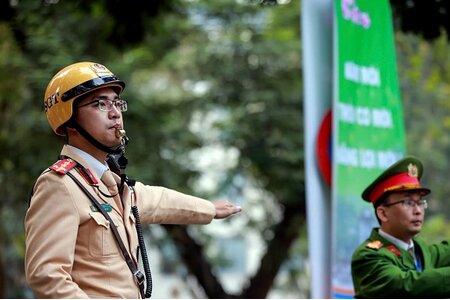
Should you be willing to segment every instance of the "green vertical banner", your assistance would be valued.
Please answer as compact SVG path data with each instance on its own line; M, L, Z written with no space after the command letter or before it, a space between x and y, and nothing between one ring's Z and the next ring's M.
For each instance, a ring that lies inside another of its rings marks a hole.
M335 0L334 15L335 28L333 53L334 59L333 128L333 142L332 225L333 238L332 243L332 298L352 298L354 294L350 268L351 256L356 247L369 236L371 228L377 225L372 205L362 200L361 195L364 188L384 169L403 156L405 152L405 137L402 107L399 88L391 12L388 0Z

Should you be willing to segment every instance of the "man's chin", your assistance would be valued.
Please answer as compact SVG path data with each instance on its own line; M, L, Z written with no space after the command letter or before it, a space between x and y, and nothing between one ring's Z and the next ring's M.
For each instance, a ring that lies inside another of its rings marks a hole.
M117 150L122 144L120 140L118 139L114 141L110 141L107 143L105 143L103 144L112 150Z
M422 226L418 226L420 227L415 227L410 231L413 236L415 236L419 234L421 232Z
M116 150L123 144L119 143L117 144L116 142L111 148L112 149Z

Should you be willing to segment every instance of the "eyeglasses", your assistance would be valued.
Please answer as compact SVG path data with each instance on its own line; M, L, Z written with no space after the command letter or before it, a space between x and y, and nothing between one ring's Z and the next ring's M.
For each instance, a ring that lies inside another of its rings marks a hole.
M403 207L407 209L411 209L416 206L420 207L418 208L426 209L428 208L428 204L426 199L422 199L418 201L415 201L411 199L406 199L402 200L387 204L385 204L383 205L387 207L392 206L401 203Z
M96 103L99 110L106 112L108 112L112 110L113 106L115 106L118 110L122 112L126 112L127 110L127 101L122 99L114 100L98 99L96 99L92 101L79 106L77 107L79 108L83 107Z

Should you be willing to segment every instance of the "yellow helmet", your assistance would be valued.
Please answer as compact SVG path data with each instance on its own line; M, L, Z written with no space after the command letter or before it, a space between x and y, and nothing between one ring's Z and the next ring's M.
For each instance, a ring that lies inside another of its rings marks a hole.
M125 83L117 78L113 73L104 66L100 64L92 62L80 62L68 66L59 71L51 80L47 86L44 98L44 108L49 123L54 132L58 135L64 136L65 132L62 126L71 119L73 112L73 103L79 97L99 88L110 87L116 88L119 96L125 87Z

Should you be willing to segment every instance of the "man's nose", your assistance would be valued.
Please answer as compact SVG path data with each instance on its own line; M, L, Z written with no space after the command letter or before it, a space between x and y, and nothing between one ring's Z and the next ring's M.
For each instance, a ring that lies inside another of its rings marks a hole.
M413 206L413 213L415 214L419 214L423 213L423 211L424 209L420 207L418 203L416 201L415 204Z
M116 117L116 118L121 116L121 110L117 107L114 105L112 105L111 110L110 109L109 113L111 117Z

